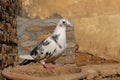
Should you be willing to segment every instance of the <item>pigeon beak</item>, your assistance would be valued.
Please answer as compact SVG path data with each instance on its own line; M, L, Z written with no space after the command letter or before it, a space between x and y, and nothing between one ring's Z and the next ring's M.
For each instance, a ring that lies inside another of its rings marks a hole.
M71 27L74 25L70 22L68 22L68 26Z

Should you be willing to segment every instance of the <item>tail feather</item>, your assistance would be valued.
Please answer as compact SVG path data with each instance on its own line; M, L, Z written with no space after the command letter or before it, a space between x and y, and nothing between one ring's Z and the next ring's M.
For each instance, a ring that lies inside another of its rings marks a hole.
M19 64L20 65L26 65L34 61L35 60L29 60L25 59L24 61Z
M25 60L23 61L18 65L25 65L30 63L34 61L34 58L32 56L28 55L20 55L19 58Z
M19 58L24 59L30 60L34 60L34 58L30 55L20 55Z

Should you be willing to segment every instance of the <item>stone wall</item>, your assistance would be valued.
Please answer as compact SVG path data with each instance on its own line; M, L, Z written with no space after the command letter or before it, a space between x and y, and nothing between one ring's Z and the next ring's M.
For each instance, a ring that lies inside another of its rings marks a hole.
M53 0L49 1L47 0L41 1L39 0L22 0L23 3L22 4L24 11L26 11L28 16L34 18L32 17L39 16L43 19L49 16L54 13L57 13L61 15L66 18L70 18L74 23L75 34L76 44L80 45L79 46L79 51L87 52L95 56L97 56L108 60L111 59L116 61L120 61L120 41L120 30L119 32L120 26L120 4L119 6L120 0L59 0L61 1ZM34 1L34 3L32 2Z
M16 27L17 29L16 20L17 15L16 17L17 11L16 13L17 7L17 0L0 0L0 59L2 62L1 61L1 66L4 67L9 66L7 65L12 64L17 61L18 54L17 53L17 45L18 41L17 36L17 30Z
M30 53L34 47L35 48L41 41L42 40L46 38L52 34L58 22L62 17L60 15L56 14L53 15L46 19L42 20L40 18L36 18L32 19L24 17L18 17L17 20L17 27L19 39L18 48L18 53L21 54L30 54ZM59 61L57 62L66 64L69 63L74 63L75 59L75 56L72 51L73 51L75 43L74 34L74 29L70 27L68 27L67 30L67 40L68 46L66 50L60 59L57 60Z

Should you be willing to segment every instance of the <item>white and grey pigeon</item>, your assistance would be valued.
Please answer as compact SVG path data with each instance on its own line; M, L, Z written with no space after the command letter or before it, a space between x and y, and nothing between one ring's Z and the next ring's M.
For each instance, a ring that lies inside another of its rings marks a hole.
M59 58L62 54L63 52L66 48L66 27L68 26L72 26L72 25L69 21L65 19L61 19L58 23L52 35L47 38L43 40L31 51L30 55L20 55L19 57L23 59L26 59L21 63L20 64L20 65L24 65L29 63L33 61L39 60L41 64L42 64L44 68L48 69L48 65L47 67L46 63L55 63L55 60Z

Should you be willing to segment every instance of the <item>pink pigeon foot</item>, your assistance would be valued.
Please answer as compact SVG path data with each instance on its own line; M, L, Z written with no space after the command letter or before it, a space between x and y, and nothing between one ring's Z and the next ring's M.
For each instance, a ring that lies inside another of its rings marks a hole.
M52 66L50 66L46 64L44 64L43 67L49 72L55 72L53 71L54 67Z

